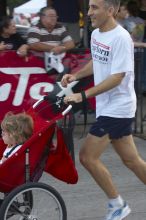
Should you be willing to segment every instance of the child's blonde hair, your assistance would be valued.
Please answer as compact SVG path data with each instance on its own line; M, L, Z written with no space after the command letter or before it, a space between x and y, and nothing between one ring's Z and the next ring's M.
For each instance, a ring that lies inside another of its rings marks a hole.
M16 142L16 144L24 143L26 140L30 138L33 132L33 120L30 116L25 113L23 113L13 114L12 112L8 112L5 116L1 123L1 126L2 130L6 131L13 136L13 137Z

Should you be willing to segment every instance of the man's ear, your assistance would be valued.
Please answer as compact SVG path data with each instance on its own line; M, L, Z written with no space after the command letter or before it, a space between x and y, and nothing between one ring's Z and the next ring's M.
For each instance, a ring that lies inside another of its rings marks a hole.
M114 17L116 17L119 11L119 7L118 7L113 10L115 10L114 14Z
M110 15L115 17L118 11L118 9L117 9L112 6L111 7L110 6L108 10L109 14Z

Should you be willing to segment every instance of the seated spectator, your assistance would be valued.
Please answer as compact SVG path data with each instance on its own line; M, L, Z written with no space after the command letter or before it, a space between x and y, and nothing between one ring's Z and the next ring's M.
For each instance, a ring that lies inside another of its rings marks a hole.
M128 1L127 5L127 9L129 14L128 18L125 19L125 27L128 31L130 33L135 45L135 47L146 47L145 43L143 43L144 31L144 20L142 19L138 16L139 12L139 8L137 2L132 0L130 1Z
M45 58L45 66L47 71L48 71L52 68L56 69L59 73L63 72L64 68L62 64L62 58L63 58L65 54L64 53L69 50L73 48L75 46L73 41L71 37L64 26L61 24L57 22L57 14L55 9L51 7L46 7L42 8L39 14L40 14L40 20L38 24L34 26L31 27L28 31L28 40L29 48L33 51L35 55L42 56L42 54Z
M6 114L1 124L2 134L2 138L4 142L7 146L0 161L0 164L2 164L5 160L11 156L18 150L21 148L22 144L26 142L26 140L30 138L33 132L33 122L32 118L28 115L24 113L14 114L10 112Z
M124 2L125 3L121 3L119 9L119 10L116 16L116 19L119 24L125 28L125 21L127 20L125 20L128 16L127 4Z
M57 14L55 10L51 7L46 7L42 8L39 14L40 14L40 19L39 23L35 26L32 26L28 31L28 43L31 50L41 52L51 52L55 54L60 54L65 52L71 49L75 46L73 41L71 37L68 33L65 27L61 25L61 24L57 22Z
M76 45L80 45L79 44L81 40L80 33L79 19L81 18L79 16L81 11L82 14L85 18L84 14L83 5L84 5L82 0L60 0L62 1L54 0L48 0L48 5L54 7L57 12L58 16L58 21L62 23L65 26L72 37ZM83 19L84 21L84 17Z
M29 47L26 43L24 39L17 33L16 32L16 27L15 23L11 17L5 16L0 18L0 51L11 50L17 50L18 55L21 56L26 56L28 51Z

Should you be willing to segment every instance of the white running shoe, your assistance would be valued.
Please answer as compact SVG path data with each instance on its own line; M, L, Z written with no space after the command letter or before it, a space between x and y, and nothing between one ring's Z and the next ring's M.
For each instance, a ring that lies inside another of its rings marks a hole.
M118 206L113 207L110 203L108 206L109 206L108 209L109 207L108 213L106 217L106 220L121 220L123 219L130 214L131 210L125 201L124 204L122 207L116 207Z

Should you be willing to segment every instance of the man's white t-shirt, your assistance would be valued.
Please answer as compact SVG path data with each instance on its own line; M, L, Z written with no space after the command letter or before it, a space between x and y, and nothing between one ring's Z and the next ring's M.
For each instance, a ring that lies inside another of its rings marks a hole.
M107 32L100 32L98 28L92 32L91 39L91 50L93 61L94 82L96 86L111 75L114 74L125 72L125 76L122 81L121 84L110 90L101 94L96 96L96 117L102 116L106 116L118 118L131 118L135 116L136 106L136 97L134 89L134 49L133 42L128 32L124 28L119 25L115 26L117 27Z

